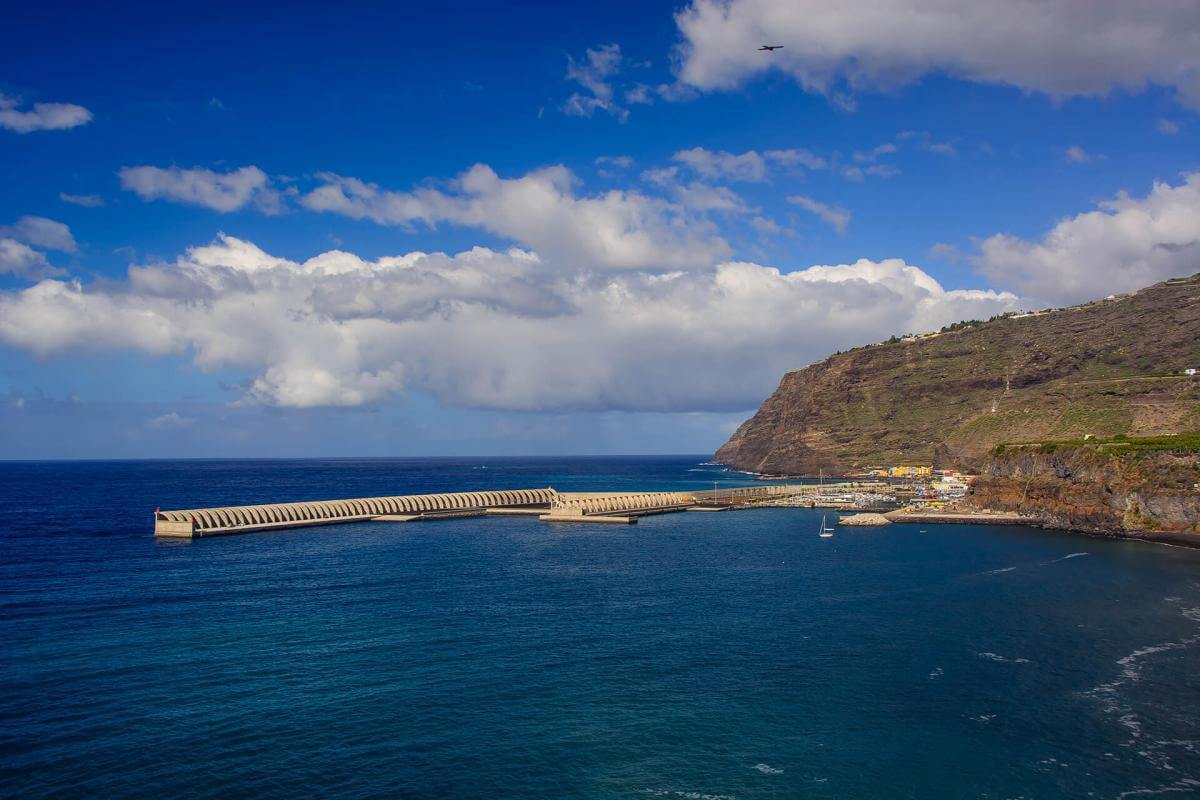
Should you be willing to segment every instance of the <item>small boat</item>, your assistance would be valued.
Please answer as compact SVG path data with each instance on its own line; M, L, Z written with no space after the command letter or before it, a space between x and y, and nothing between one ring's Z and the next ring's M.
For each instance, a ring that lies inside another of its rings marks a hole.
M832 538L834 534L834 529L826 526L826 516L823 514L821 525L819 531L819 536L822 538Z

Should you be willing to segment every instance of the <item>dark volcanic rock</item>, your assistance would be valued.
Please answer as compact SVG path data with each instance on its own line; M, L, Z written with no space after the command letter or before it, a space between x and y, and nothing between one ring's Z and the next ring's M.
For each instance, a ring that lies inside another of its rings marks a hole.
M1124 453L1110 449L1085 446L1057 448L1048 453L1036 446L1005 448L988 459L984 473L974 480L965 503L970 508L1017 512L1040 519L1048 526L1111 535L1145 532L1200 533L1200 492L1195 487L1200 481L1200 454L1189 452Z

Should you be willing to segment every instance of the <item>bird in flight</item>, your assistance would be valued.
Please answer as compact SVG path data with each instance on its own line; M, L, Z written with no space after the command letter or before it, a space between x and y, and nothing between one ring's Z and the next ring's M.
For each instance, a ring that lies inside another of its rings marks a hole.
M762 51L772 51L783 48L783 45L763 45L757 50Z

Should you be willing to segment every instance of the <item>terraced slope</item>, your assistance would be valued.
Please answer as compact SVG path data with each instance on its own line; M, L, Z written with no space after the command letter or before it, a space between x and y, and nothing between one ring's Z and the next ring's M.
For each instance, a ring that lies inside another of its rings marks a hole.
M1200 429L1200 378L1182 375L1186 368L1200 368L1200 274L1157 284L1137 292L1069 308L999 318L940 333L877 344L842 353L784 376L778 389L715 455L718 461L756 472L806 474L902 463L931 463L978 468L996 444L1023 441L1174 433Z

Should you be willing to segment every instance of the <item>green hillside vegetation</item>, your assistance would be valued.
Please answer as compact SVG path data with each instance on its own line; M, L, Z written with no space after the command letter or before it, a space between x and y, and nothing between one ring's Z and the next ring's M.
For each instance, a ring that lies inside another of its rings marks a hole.
M1181 453L1200 453L1200 430L1185 433L1143 437L1132 437L1120 434L1109 438L1099 439L1067 439L1037 442L1024 442L1000 444L993 451L993 455L999 457L1015 450L1030 450L1043 454L1072 450L1089 450L1116 455L1133 455L1164 452Z

